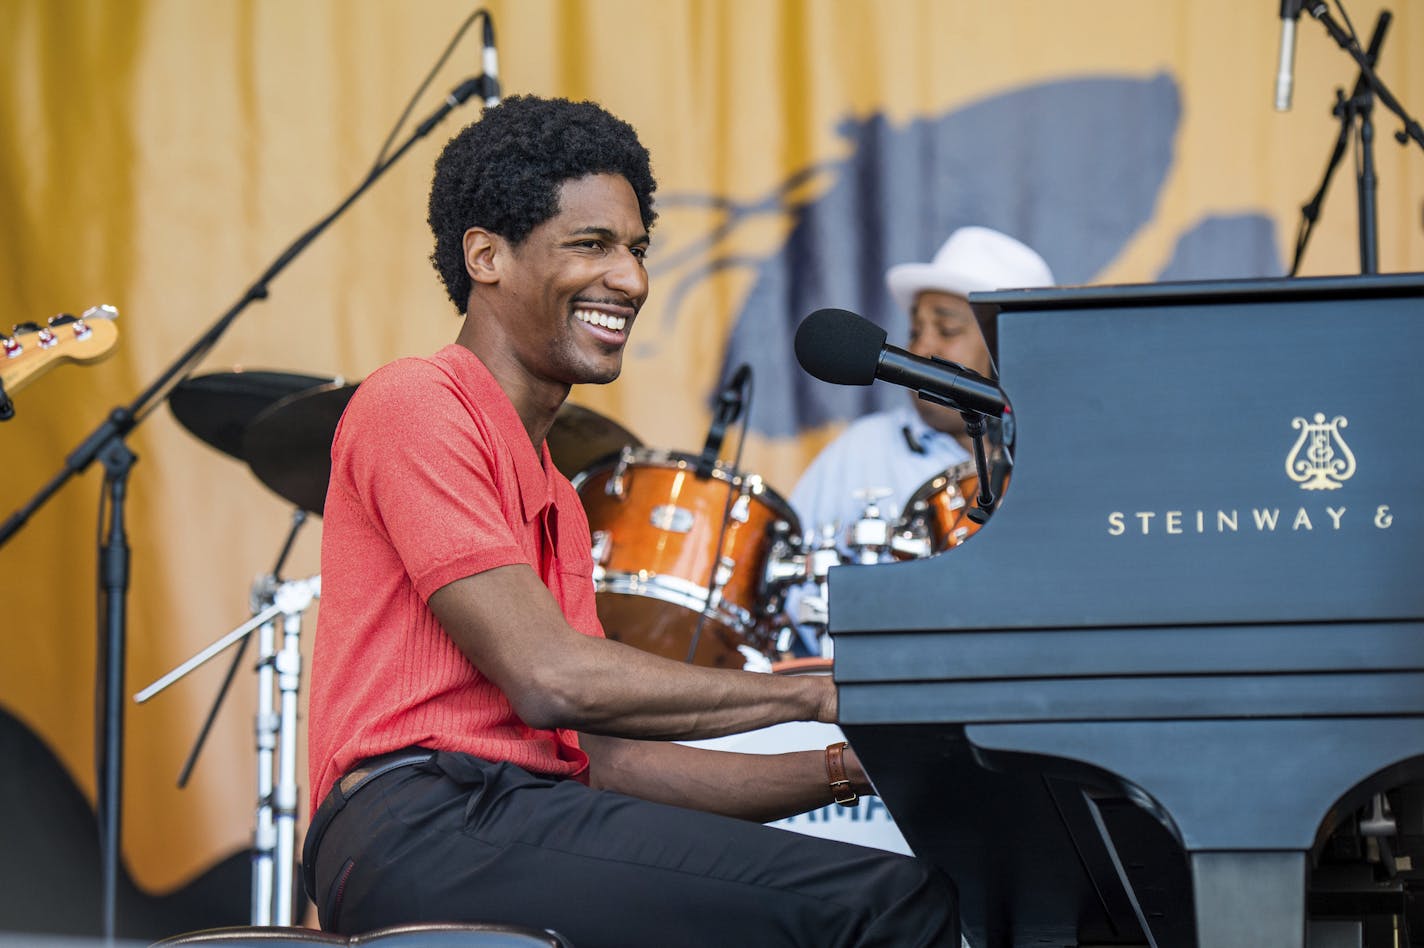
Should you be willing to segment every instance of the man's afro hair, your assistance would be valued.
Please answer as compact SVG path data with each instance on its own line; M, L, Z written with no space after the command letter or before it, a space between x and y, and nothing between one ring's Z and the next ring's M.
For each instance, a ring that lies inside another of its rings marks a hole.
M510 96L452 138L436 162L427 217L436 241L431 259L458 311L466 311L471 285L464 261L463 235L470 227L484 227L518 246L534 228L558 214L559 187L567 181L601 173L621 174L633 187L644 226L650 229L657 216L653 208L654 181L648 152L630 125L593 103L529 96Z

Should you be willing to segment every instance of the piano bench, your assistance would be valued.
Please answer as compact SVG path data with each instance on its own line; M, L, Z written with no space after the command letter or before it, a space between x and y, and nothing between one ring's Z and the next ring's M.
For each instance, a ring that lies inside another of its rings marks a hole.
M315 948L320 945L338 948L573 948L572 944L556 932L515 925L485 924L430 923L391 926L362 934L343 936L303 927L275 926L242 926L208 929L172 936L155 943L151 948L169 948L173 946L212 946L216 948Z

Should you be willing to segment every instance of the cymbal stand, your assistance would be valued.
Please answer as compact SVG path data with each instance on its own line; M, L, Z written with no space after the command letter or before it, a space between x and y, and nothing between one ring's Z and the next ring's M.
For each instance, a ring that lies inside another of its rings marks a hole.
M294 912L295 866L297 704L301 667L300 640L301 616L320 595L320 576L278 583L272 576L259 577L253 588L254 616L135 695L135 702L145 702L228 647L243 640L255 630L259 632L257 735L259 795L254 849L252 922L259 925L291 925ZM275 619L283 618L283 641L278 650Z
M294 913L296 849L295 843L298 790L296 778L297 706L301 672L300 633L302 614L319 594L319 577L313 581L277 582L273 576L262 576L253 585L253 609L270 617L258 629L258 700L256 728L258 806L256 810L251 921L256 925L292 926ZM277 649L275 615L282 615L282 645Z

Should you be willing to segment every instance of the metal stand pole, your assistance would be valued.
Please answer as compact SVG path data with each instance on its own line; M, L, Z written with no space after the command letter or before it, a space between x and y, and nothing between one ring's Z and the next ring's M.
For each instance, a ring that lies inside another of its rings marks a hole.
M296 776L298 706L301 664L300 643L301 616L320 595L320 576L278 583L270 574L254 582L251 606L256 614L249 620L137 694L135 700L142 703L228 647L258 630L259 647L256 725L258 802L254 832L251 920L256 925L292 925L295 912L296 821L299 792ZM277 649L275 619L283 616L282 650Z
M273 877L276 836L271 803L273 791L273 757L276 746L277 722L273 711L274 692L275 621L270 618L258 628L257 695L255 719L257 807L255 813L251 895L252 901L251 922L255 925L273 925ZM255 615L274 608L275 580L270 575L260 577L254 582L252 607Z
M275 659L280 697L280 716L278 774L273 808L276 816L277 857L274 878L276 902L276 925L292 925L296 899L295 870L297 859L296 836L296 820L298 809L298 787L296 775L296 755L298 727L298 697L301 673L300 631L301 625L300 611L285 615L283 647Z
M301 616L319 594L319 580L283 582L275 586L272 576L260 577L254 588L254 610L259 610L268 603L282 616L282 647L277 649L275 621L268 620L259 630L258 701L256 716L258 806L256 812L253 878L253 925L292 925L295 912L296 821L299 791L296 773L298 730L298 700L302 664L300 648Z

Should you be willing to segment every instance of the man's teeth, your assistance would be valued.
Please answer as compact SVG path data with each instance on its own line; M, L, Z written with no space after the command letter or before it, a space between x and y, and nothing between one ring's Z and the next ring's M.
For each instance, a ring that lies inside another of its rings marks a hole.
M576 310L574 314L579 320L615 331L621 331L626 327L627 317L611 315L597 311L585 310Z

